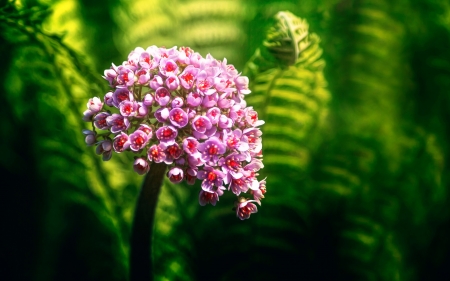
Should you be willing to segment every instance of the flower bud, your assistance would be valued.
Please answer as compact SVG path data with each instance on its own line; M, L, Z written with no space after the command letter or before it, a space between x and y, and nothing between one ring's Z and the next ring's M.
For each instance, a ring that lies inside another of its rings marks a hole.
M140 175L144 175L145 174L150 170L150 166L146 160L142 158L137 158L134 162L133 167L134 171Z

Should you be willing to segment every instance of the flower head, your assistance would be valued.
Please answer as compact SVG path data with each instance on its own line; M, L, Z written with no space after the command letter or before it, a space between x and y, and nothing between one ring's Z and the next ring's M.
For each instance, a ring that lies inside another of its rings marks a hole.
M214 59L209 53L205 58L188 47L159 48L152 45L146 49L139 47L135 48L120 66L113 65L105 71L103 78L108 81L111 89L103 98L93 97L87 101L87 109L83 114L83 120L92 123L93 130L83 130L86 145L96 145L96 152L106 161L110 159L113 152L120 153L128 151L136 154L133 169L141 176L150 170L151 162L164 163L169 167L167 176L172 183L179 183L185 181L191 185L200 180L199 204L203 206L207 204L215 205L226 189L237 196L236 213L240 219L247 219L253 213L258 212L254 202L259 204L266 191L266 179L257 181L258 172L262 167L262 146L260 126L264 124L253 107L248 107L243 97L250 93L248 77L243 76L225 59L221 61ZM248 195L252 200L243 197L244 193ZM97 129L107 132L97 133Z

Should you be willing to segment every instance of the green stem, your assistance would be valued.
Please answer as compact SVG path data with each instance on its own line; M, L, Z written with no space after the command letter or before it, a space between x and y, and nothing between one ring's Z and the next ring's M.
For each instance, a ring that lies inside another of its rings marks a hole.
M157 200L159 195L165 173L166 167L166 163L152 163L151 167L144 180L137 202L132 228L130 246L130 281L146 280L145 281L153 280L153 267L151 258L152 248L152 237Z

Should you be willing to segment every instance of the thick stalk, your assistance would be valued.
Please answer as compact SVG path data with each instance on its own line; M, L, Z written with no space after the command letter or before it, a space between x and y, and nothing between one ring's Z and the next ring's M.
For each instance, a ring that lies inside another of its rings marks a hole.
M137 202L132 228L130 246L130 281L138 281L143 280L148 281L153 280L153 267L151 258L152 248L152 242L151 244L156 206L166 168L167 167L165 163L152 163L151 167L144 180Z

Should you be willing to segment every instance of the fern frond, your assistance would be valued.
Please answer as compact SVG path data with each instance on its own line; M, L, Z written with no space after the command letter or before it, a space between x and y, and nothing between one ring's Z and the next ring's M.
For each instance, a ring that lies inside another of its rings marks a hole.
M140 0L125 3L125 11L122 7L117 7L116 22L123 30L128 30L125 34L125 39L121 36L117 41L124 54L138 46L146 48L151 45L171 47L176 46L188 46L204 55L210 53L219 59L225 57L240 69L244 58L244 53L240 51L245 44L247 36L245 32L244 23L252 17L252 6L245 1L237 1L225 0L212 2L199 0L179 1L175 0L171 1L150 1ZM130 25L134 27L129 29Z
M309 141L313 132L320 124L326 114L326 105L330 98L329 93L326 89L326 82L321 68L315 67L324 63L320 58L321 50L318 44L318 36L309 33L306 21L298 18L288 12L280 12L275 16L276 22L273 27L269 29L267 37L262 46L248 63L246 69L251 71L250 87L252 92L247 98L247 103L255 108L259 113L259 118L266 121L263 130L264 134L263 143L265 170L271 181L278 184L282 183L293 188L298 185L299 170L305 172L310 162L310 151ZM286 183L286 176L291 179Z
M39 159L39 163L29 169L35 170L35 188L42 188L48 197L41 220L47 222L41 231L40 251L37 260L37 276L46 279L60 279L64 271L74 269L73 262L87 267L96 268L92 273L96 279L102 278L105 268L94 265L94 260L85 260L82 253L86 256L91 255L89 251L95 248L99 259L107 259L118 267L107 278L117 280L126 275L125 247L121 238L121 215L117 208L117 199L103 171L92 158L82 157L85 145L80 134L85 125L79 117L88 91L101 91L99 79L93 72L89 63L79 53L84 46L75 44L83 41L81 35L64 39L53 30L43 29L45 23L33 24L26 20L5 18L0 17L0 24L7 32L12 31L22 34L22 40L28 44L18 45L15 53L15 63L7 74L19 83L12 84L5 87L14 98L10 100L12 107L19 107L23 105L13 103L14 99L26 101L29 105L23 113L26 118L22 119L28 126L27 131L33 153L32 157ZM56 7L60 13L56 18L48 17L45 21L53 20L54 26L63 26L60 21L66 21L70 27L84 28L77 19L78 8L66 10L68 2ZM96 171L97 187L88 176L92 171ZM90 237L102 237L106 244L97 243ZM66 248L73 256L56 250ZM79 242L79 249L74 249L74 241ZM84 230L75 233L71 228ZM37 10L23 8L24 12ZM76 220L73 216L73 212L77 213ZM18 16L23 16L19 9ZM69 14L69 21L64 15ZM69 259L61 259L63 255Z

